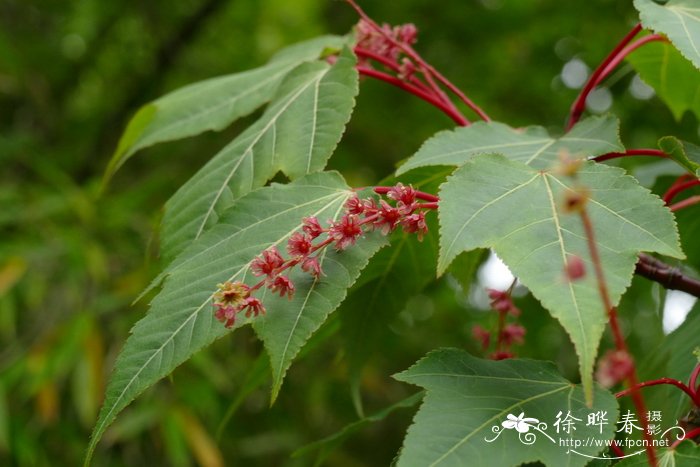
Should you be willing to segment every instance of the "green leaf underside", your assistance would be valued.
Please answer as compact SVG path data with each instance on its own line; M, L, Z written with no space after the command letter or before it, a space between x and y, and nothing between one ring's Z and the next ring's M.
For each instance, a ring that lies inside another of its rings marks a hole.
M276 54L268 64L255 69L229 75L208 79L176 90L142 107L129 122L109 165L105 175L107 179L138 150L159 143L197 135L209 130L219 131L231 124L235 120L248 114L269 101L282 80L292 69L302 62L316 60L324 49L330 47L340 48L345 41L344 37L334 36L325 36L290 46Z
M666 35L682 54L694 64L696 68L700 69L700 6L696 0L670 0L662 6L652 0L635 0L634 5L640 13L641 21L644 27Z
M660 149L670 156L671 160L672 159L684 168L690 173L696 177L700 177L700 147L678 139L672 136L668 136L660 139L658 144Z
M700 71L693 66L687 59L683 57L673 45L665 42L651 42L636 50L626 58L639 74L643 81L652 87L656 93L670 109L675 119L679 122L686 110L693 112L696 116L700 116Z
M550 167L562 151L568 152L571 157L593 157L604 153L625 151L619 139L619 121L611 116L589 118L578 123L569 133L558 139L550 138L543 127L529 127L521 130L517 130L498 122L478 122L472 125L438 133L424 144L417 153L410 158L396 171L399 175L417 167L440 165L461 165L475 155L487 153L500 153L513 160L523 162L537 169Z
M657 459L659 467L697 467L700 463L700 447L692 441L687 440L682 442L674 449L657 449ZM615 465L621 467L647 467L649 464L645 454L628 458Z
M323 461L328 454L342 444L348 437L372 423L379 422L399 409L412 407L418 404L424 396L424 392L421 391L377 412L348 424L339 431L327 437L309 444L300 448L293 453L291 457L301 457L315 451L319 451L316 465Z
M682 258L677 230L672 215L659 199L618 168L586 161L579 171L577 183L555 172L541 171L499 155L482 155L474 158L456 171L441 188L439 214L441 243L438 273L442 274L459 253L477 248L492 248L520 280L563 326L570 335L579 356L580 370L587 396L592 392L592 371L599 341L606 322L606 313L598 292L584 230L579 215L563 213L562 206L566 192L574 186L585 186L590 192L587 210L595 230L595 236L611 300L616 303L630 283L639 251L647 251ZM583 259L587 275L573 283L565 279L565 266L574 255Z
M211 302L217 284L227 280L240 280L252 285L260 279L251 274L249 267L252 259L266 248L275 245L283 251L288 238L301 227L301 218L312 215L322 220L339 218L343 211L343 205L352 192L337 173L320 173L307 176L288 185L275 184L248 194L222 216L218 224L185 250L168 269L161 291L152 302L148 314L135 325L117 361L106 392L106 396L88 451L88 463L97 442L117 414L148 387L171 372L196 352L228 332L214 317ZM256 332L261 336L270 355L273 373L273 390L277 391L286 370L302 345L344 298L345 294L369 259L387 240L377 235L368 235L353 248L339 253L327 248L320 259L326 276L315 282L308 274L296 270L290 275L297 289L292 301L260 292L256 295L263 300L268 314L254 319ZM250 321L241 316L235 327L247 325Z
M491 443L485 441L496 437L491 427L501 428L501 424L509 414L535 418L548 425L543 431L552 436L556 432L552 425L559 411L568 412L585 422L577 422L575 437L582 439L590 437L603 440L613 438L614 423L605 426L601 435L597 426L585 426L586 413L600 410L607 411L608 420L616 420L618 411L616 399L607 391L595 388L595 405L591 410L586 406L583 389L561 377L552 363L522 359L496 361L479 359L460 349L441 349L432 352L409 369L394 376L398 380L426 388L426 396L408 431L397 463L398 467L425 466L515 466L528 462L540 461L549 466L583 466L591 459L570 453L535 430L530 430L538 439L530 446L521 446L516 430L505 430ZM596 455L602 448L589 446L576 449L583 455Z
M347 49L332 67L324 62L306 63L298 67L288 75L278 89L277 96L266 110L262 117L224 148L175 193L166 205L162 228L162 253L166 260L171 259L191 241L200 236L205 229L216 223L219 213L242 195L264 184L280 171L293 179L322 169L338 143L351 114L358 88L358 77L354 67L355 59Z

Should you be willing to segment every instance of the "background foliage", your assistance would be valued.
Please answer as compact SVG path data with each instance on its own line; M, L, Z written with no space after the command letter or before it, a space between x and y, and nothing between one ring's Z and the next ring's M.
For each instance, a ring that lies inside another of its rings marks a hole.
M88 0L68 2L4 0L0 4L0 406L0 462L4 465L75 465L80 462L100 404L106 378L131 326L145 314L145 302L129 305L156 274L158 259L154 233L164 201L202 164L253 120L249 117L222 131L147 149L116 174L108 191L98 197L99 182L125 123L140 105L190 82L262 65L280 47L323 33L345 34L357 18L343 2L316 0L137 2L125 0ZM322 339L335 333L346 309L331 318L308 346L318 348L292 366L275 406L269 408L269 371L266 356L259 358L261 345L247 328L201 352L127 408L105 435L94 465L308 465L316 452L290 459L292 451L358 420L347 381L357 370L340 357L347 347L337 339ZM562 67L575 57L593 68L637 17L631 3L600 0L509 2L498 0L436 2L409 0L400 2L364 2L372 17L394 23L415 22L420 30L419 51L496 118L513 126L542 124L558 135L576 91L563 85ZM398 315L378 318L392 330L363 372L360 384L365 413L369 415L410 395L412 389L389 378L437 346L455 346L478 352L470 337L472 324L489 320L479 288L463 290L456 275L448 275L419 293L405 292ZM342 171L353 186L372 184L417 150L422 141L453 123L430 107L380 82L362 82L356 110L344 139L329 164ZM668 134L698 142L698 120L688 112L674 115L657 99L639 100L628 91L635 73L625 66L608 81L626 145L654 147L658 137ZM387 465L396 453L413 411L401 408L381 422L360 429L326 460L329 466ZM520 355L553 360L570 380L578 376L567 337L546 313L523 314L530 344ZM661 298L658 289L637 278L621 309L624 327L631 330L630 343L642 358L660 338L660 323L640 322L637 312L655 316ZM634 161L657 194L667 187L672 177L659 177L653 161ZM528 311L538 306L531 297L524 297ZM690 254L691 264L699 266L697 255ZM681 239L687 248L692 231Z

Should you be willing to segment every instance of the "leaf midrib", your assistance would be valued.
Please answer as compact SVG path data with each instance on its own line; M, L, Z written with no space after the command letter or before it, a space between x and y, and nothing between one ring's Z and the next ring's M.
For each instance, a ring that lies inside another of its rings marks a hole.
M108 413L104 417L103 422L95 429L94 433L101 433L104 429L110 417L120 402L135 380L157 355L162 353L163 349L182 329L190 320L198 314L201 310L212 298L214 294L214 292L209 297L190 314L183 322L162 344L159 348L154 351L147 361L142 364L138 370L120 392ZM232 276L228 280L232 280L240 274L248 269L252 259L246 263ZM286 239L289 235L300 228L302 224L298 224L294 229L281 238L276 242L272 244L276 246ZM311 216L317 215L327 208L327 204Z
M319 82L329 71L331 67L324 67L315 78L304 85L297 92L293 93L289 99L258 133L251 143L248 145L221 185L214 198L210 203L208 210L204 216L196 233L194 239L198 238L201 234L216 204L230 181L237 171L243 160L247 158L245 154L253 154L253 148L271 126L276 125L277 121L280 117L299 97L310 86L315 82Z

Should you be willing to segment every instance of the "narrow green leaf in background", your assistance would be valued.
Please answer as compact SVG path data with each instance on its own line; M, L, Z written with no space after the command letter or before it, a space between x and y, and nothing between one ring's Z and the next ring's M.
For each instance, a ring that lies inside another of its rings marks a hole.
M668 106L676 120L680 121L686 111L690 111L700 118L700 71L689 61L671 44L664 42L651 42L636 50L628 56L627 60L637 72L645 83L652 87L658 96Z
M524 413L525 417L538 419L532 424L539 428L541 423L547 424L541 431L554 434L553 424L559 410L585 421L589 412L605 411L610 424L599 430L599 426L585 426L585 422L576 424L575 438L608 440L614 436L614 422L617 418L617 403L612 394L599 388L595 389L595 407L587 408L582 387L571 383L558 374L555 366L548 362L520 359L497 361L479 359L460 349L441 349L432 352L407 370L394 376L396 379L425 388L426 396L408 431L397 463L398 467L489 465L502 467L515 466L529 462L540 461L549 466L584 466L590 459L573 453L546 438L545 434L533 428L530 432L533 443L520 447L517 430L504 430L500 424L509 416ZM584 455L591 456L601 451L601 447L583 446L575 450Z
M217 284L227 280L239 280L253 284L259 279L250 273L250 261L263 250L275 244L283 249L285 240L301 228L302 218L311 215L324 219L337 219L343 212L342 207L352 192L337 173L319 173L307 176L288 185L274 185L251 192L224 214L217 225L186 249L169 268L161 291L152 302L149 313L135 325L117 361L106 391L106 397L88 449L87 464L100 437L119 412L148 387L170 373L196 352L228 332L214 317L211 302ZM290 275L296 286L295 299L289 300L268 294L258 294L268 309L267 315L255 318L255 327L270 354L274 380L274 395L279 389L284 373L301 346L343 299L345 294L369 259L387 239L376 234L368 235L355 247L344 252L327 251L323 258L324 277L316 281L304 272L296 271ZM251 322L241 318L236 328Z
M340 49L345 41L342 36L324 36L290 46L277 53L268 64L251 70L210 79L186 86L170 93L144 106L136 113L127 126L105 174L105 180L109 179L123 163L139 150L161 142L170 141L196 135L208 130L220 131L237 119L248 114L269 101L285 76L300 63L317 59L326 48Z
M437 272L441 275L459 253L477 248L492 248L518 278L567 330L577 350L582 380L588 397L593 394L592 372L598 346L607 318L596 284L584 230L578 215L566 213L562 208L566 192L581 185L590 192L587 209L595 230L598 248L611 299L615 304L630 284L639 251L649 251L682 258L677 230L671 213L657 196L653 195L620 169L591 162L584 162L576 182L554 171L539 170L500 155L482 155L474 158L456 171L441 188L439 212L440 228L440 255ZM582 259L588 272L582 279L572 282L565 279L566 265L575 256Z
M635 0L634 5L640 13L641 21L643 26L656 32L665 34L684 56L692 62L700 70L700 6L696 0L670 0L662 5L651 0Z
M368 416L362 418L347 425L337 432L327 437L309 444L300 448L293 453L291 457L299 457L307 455L318 450L316 461L314 465L320 465L331 452L336 449L349 437L353 434L371 424L381 421L394 412L403 408L411 408L420 402L424 396L424 392L420 391L394 404Z
M233 201L251 190L263 185L279 171L293 179L322 169L339 141L351 114L358 89L358 79L354 56L346 49L332 66L324 62L307 63L299 66L287 76L278 90L277 95L261 118L224 148L175 193L166 204L161 236L162 254L169 261L216 221L220 212L231 205Z
M451 131L440 132L426 142L415 155L410 158L397 170L397 174L401 174L417 167L440 165L461 165L475 155L487 153L500 153L513 160L523 162L535 168L546 168L556 161L561 151L567 151L570 155L578 157L591 157L610 152L625 151L619 139L619 121L611 116L589 118L580 122L569 132L558 139L551 138L543 127L530 127L523 129L514 129L502 123L494 122L478 122L468 127L461 127Z

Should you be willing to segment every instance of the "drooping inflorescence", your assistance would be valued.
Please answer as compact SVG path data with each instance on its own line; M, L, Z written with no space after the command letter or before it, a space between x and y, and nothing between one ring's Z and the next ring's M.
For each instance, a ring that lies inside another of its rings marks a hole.
M252 287L240 281L227 281L219 285L213 296L214 313L216 318L228 328L234 327L238 313L244 312L247 318L266 313L263 303L252 295L259 289L265 287L283 297L294 298L295 286L289 275L289 271L297 265L317 281L324 275L322 268L322 250L332 244L338 252L351 247L367 232L375 230L386 236L401 227L405 233L416 234L419 241L428 231L425 216L426 211L437 208L438 197L418 191L412 187L399 183L391 187L375 187L374 192L387 199L371 197L361 198L355 193L345 203L343 216L336 220L328 220L324 228L316 217L303 218L299 229L289 236L286 247L288 258L284 257L275 244L269 247L251 261L250 266L253 275L262 279Z
M503 291L491 289L487 289L492 310L498 313L498 326L495 332L496 336L495 349L488 357L495 360L499 360L516 357L511 348L513 344L523 344L526 332L525 328L518 324L512 323L506 323L506 319L507 315L517 318L521 313L520 309L513 303L510 291ZM487 351L491 345L492 339L492 332L479 325L475 325L472 329L473 336L479 343L483 351Z

